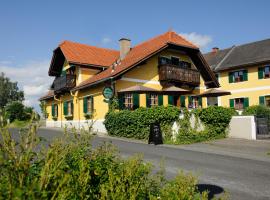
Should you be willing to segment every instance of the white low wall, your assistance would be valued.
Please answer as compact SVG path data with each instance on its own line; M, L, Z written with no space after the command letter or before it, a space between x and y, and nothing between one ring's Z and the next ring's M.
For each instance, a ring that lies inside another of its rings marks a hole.
M230 123L229 130L229 134L228 136L232 138L239 138L252 140L256 140L256 127L255 120L254 116L233 116Z
M63 128L66 126L70 128L73 127L77 128L81 128L88 129L88 126L92 124L93 122L93 131L100 133L107 133L106 129L103 123L104 121L104 119L100 119L102 120L93 120L95 121L89 120L85 120L77 121L79 120L67 121L50 121L46 120L46 127Z

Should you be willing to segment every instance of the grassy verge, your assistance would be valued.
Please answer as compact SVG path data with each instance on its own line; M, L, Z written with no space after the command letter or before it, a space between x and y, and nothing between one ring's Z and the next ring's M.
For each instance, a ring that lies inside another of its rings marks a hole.
M29 125L29 121L22 121L16 120L12 122L9 126L12 128L23 128Z

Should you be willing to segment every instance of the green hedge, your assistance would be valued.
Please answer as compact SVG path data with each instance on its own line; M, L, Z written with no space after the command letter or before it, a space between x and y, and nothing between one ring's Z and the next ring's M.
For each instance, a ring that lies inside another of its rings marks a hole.
M249 115L264 116L270 116L270 109L268 107L261 105L255 105L253 106L252 106L245 108L242 114L243 115Z
M218 106L212 106L202 109L197 109L190 112L184 109L184 117L178 121L181 128L179 130L178 134L177 134L175 143L180 144L187 144L205 141L216 139L225 138L226 136L226 130L228 127L232 116L237 114L235 110L231 108L227 108ZM191 114L194 114L196 119L200 119L203 124L205 128L204 130L197 130L196 125L192 129L190 121Z
M109 135L124 137L140 139L147 139L149 135L150 124L157 122L161 124L161 128L163 133L165 137L171 137L171 127L174 121L178 119L180 112L179 108L172 106L166 106L168 107L160 106L148 108L139 108L133 111L128 110L116 111L110 112L106 115L104 123Z

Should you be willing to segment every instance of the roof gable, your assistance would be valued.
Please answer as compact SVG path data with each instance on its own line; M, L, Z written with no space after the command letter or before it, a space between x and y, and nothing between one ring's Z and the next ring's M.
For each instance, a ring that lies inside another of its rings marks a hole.
M54 50L53 56L49 71L49 75L55 76L60 70L61 72L60 66L63 66L64 59L66 59L69 63L73 64L86 65L100 67L108 67L119 58L119 51L103 48L86 45L69 41L63 41L59 46L59 47Z
M205 79L210 82L213 81L216 88L218 87L218 83L214 75L205 61L203 57L199 55L200 53L198 47L191 43L186 40L175 32L170 31L155 37L140 44L133 47L124 59L115 67L112 66L104 71L84 81L78 86L73 89L76 90L87 87L94 84L104 81L110 78L115 78L120 75L124 73L128 70L144 61L162 50L169 47L171 45L187 49L191 51L196 54L196 58L195 62L205 69L199 71L203 71L203 75Z

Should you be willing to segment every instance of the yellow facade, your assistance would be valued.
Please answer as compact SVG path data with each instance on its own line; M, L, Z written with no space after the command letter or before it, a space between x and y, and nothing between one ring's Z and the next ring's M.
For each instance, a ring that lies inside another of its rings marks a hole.
M237 70L235 69L223 71L219 73L219 81L221 88L221 89L226 90L231 92L231 95L220 97L220 105L223 106L229 107L230 105L229 103L230 99L241 98L248 98L249 100L249 106L256 105L260 104L259 103L259 97L261 96L265 96L270 95L270 79L259 79L258 76L258 68L264 66L260 66L257 65L239 69L247 69L248 71L248 80L246 81L234 83L229 83L229 72Z
M69 120L77 121L81 121L86 119L84 115L83 108L83 98L86 96L93 96L94 102L94 119L98 120L103 119L108 111L108 103L105 102L102 92L105 85L106 84L102 83L97 86L85 89L72 93L67 93L59 97L50 100L46 100L46 109L49 115L48 121L61 121L65 122ZM171 51L165 50L160 53L154 56L147 60L145 64L136 67L122 76L121 79L115 81L115 89L116 93L120 90L136 85L141 85L161 91L162 87L159 82L158 65L158 56L165 56L169 57L172 56L179 57L181 61L186 61L192 63L191 59L186 55L184 53L180 53L176 51ZM100 71L91 69L83 68L77 66L75 71L76 75L76 85L80 84L83 81L98 73ZM66 119L64 115L63 108L64 101L68 100L73 100L73 118ZM199 94L200 92L205 90L204 82L202 78L201 79L200 87L196 88L192 91L192 94ZM53 119L52 116L52 111L51 104L58 104L58 117ZM146 107L146 94L140 94L139 97L140 107ZM163 105L168 105L168 96L163 94ZM64 70L68 69L70 66L66 61L64 65ZM206 101L203 97L202 104L204 108L206 105ZM188 105L188 98L185 98L185 104ZM195 68L194 64L192 64L191 68Z

